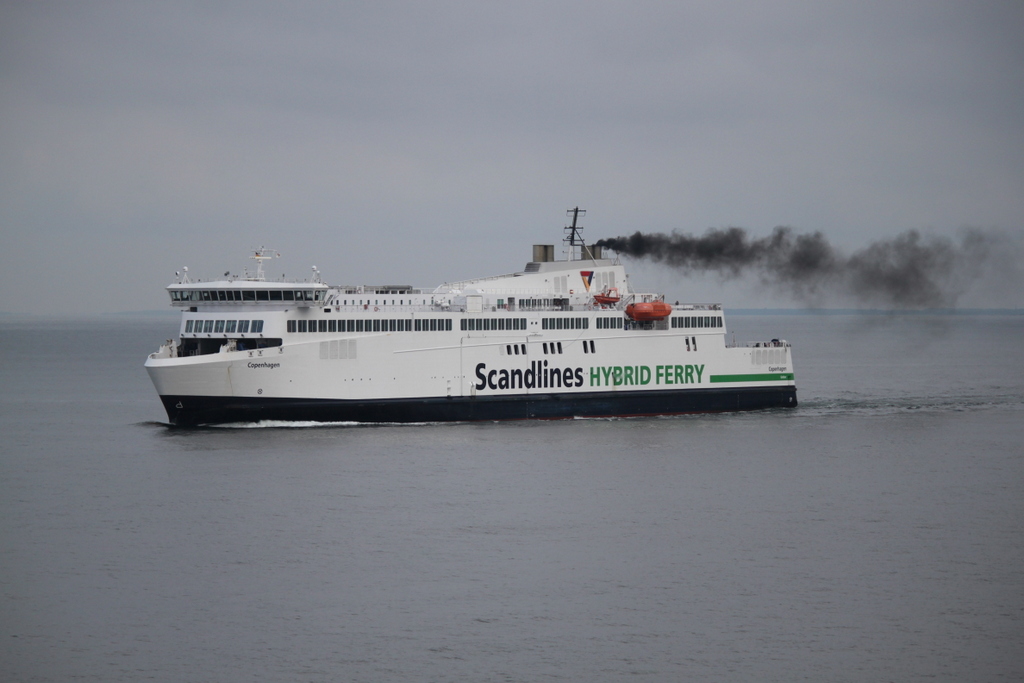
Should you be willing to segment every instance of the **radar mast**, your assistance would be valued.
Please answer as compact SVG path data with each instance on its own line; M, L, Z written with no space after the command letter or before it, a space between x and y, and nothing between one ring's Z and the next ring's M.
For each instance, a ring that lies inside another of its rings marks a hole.
M572 215L572 225L564 228L567 236L563 238L563 243L568 244L568 256L567 260L571 261L576 260L576 246L580 246L580 259L584 258L585 254L585 248L584 241L581 234L583 227L578 224L578 218L586 213L586 209L580 209L578 206L567 210L567 216Z
M280 252L262 246L255 250L253 255L248 258L257 261L257 269L255 275L250 277L246 271L246 279L261 281L265 281L265 277L263 269L263 261L276 257L280 258Z

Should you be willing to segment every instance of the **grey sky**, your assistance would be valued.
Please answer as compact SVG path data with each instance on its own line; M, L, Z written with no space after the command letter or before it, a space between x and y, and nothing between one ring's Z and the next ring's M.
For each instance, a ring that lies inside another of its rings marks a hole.
M281 3L3 2L0 8L0 287L6 296L0 311L79 313L167 308L163 288L182 265L201 278L243 269L249 249L264 243L283 252L269 273L303 277L315 263L330 283L404 283L422 285L521 269L533 243L558 243L567 207L586 207L585 236L592 241L637 230L702 232L709 227L740 226L761 235L778 225L826 233L834 244L851 250L911 228L948 235L965 226L1021 231L1024 220L1024 2L928 2L903 3L685 2L364 2ZM667 289L671 299L720 300L731 306L792 304L751 284L686 279L659 266L637 265L636 284ZM964 305L1024 306L1022 288L991 282L963 300Z

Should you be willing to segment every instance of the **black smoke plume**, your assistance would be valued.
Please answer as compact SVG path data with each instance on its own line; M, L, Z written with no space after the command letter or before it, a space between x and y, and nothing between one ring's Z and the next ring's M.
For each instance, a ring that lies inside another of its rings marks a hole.
M754 272L764 284L787 290L800 300L815 302L833 295L853 297L859 302L897 308L949 307L982 272L987 261L1005 240L1001 233L976 229L964 229L957 240L940 236L924 236L913 230L874 243L850 255L845 255L831 245L822 233L796 234L788 227L776 227L768 237L752 238L744 229L732 227L725 229L709 229L704 235L641 233L600 240L595 245L629 256L648 259L690 272L713 272L730 279Z

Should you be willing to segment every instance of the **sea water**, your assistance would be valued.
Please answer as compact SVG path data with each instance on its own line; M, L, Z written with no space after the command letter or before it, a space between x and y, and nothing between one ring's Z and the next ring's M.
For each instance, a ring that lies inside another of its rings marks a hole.
M729 341L785 338L792 342L800 404L795 410L641 419L399 426L322 425L171 429L141 363L178 325L174 318L119 317L82 321L0 320L0 681L885 681L995 681L1024 680L1024 315L744 315L727 318Z

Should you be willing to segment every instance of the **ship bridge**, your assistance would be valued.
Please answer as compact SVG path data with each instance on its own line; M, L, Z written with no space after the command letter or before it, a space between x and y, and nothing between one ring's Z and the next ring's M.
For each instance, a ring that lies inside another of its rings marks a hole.
M264 262L280 255L277 251L261 246L249 258L258 264L254 273L246 269L242 276L230 275L230 271L226 272L224 280L206 282L190 280L187 266L178 272L179 281L167 287L173 306L182 308L187 307L193 312L197 311L200 305L214 307L244 305L277 304L288 302L300 307L318 305L327 299L328 286L321 281L319 270L313 265L313 280L305 282L286 281L268 282L265 277Z
M200 304L213 305L292 303L300 307L316 305L326 300L328 286L323 283L272 282L243 280L225 280L209 282L181 283L168 286L167 290L171 299L172 305L179 307L195 307Z

